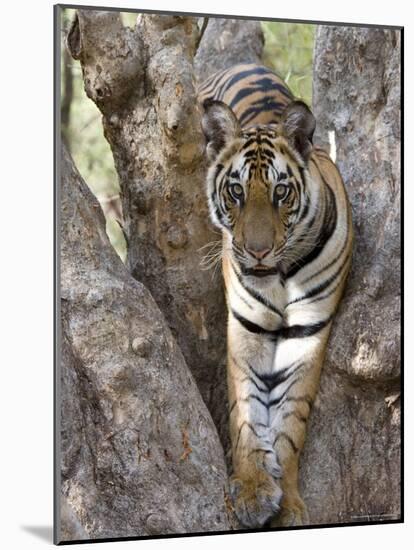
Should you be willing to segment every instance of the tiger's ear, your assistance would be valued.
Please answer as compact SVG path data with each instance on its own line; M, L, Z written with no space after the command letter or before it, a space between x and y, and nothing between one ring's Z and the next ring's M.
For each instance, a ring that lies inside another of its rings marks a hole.
M282 112L281 122L283 133L291 144L300 154L305 161L307 161L312 149L312 140L316 124L315 117L305 103L301 101L294 101L288 105L283 113Z
M239 136L241 131L239 123L233 111L223 101L207 100L203 103L204 113L202 120L202 127L207 143L207 154L211 162L229 141Z

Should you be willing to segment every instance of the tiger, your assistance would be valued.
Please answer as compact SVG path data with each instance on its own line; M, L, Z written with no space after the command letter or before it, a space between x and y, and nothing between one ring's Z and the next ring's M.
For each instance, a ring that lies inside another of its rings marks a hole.
M236 516L243 528L309 525L309 513L298 489L298 468L309 416L317 392L328 339L334 317L344 290L352 259L353 235L351 209L340 173L327 152L312 144L316 121L308 106L293 95L284 81L272 70L256 64L239 64L214 74L199 87L198 100L202 110L202 129L205 136L208 164L206 184L210 218L222 235L221 260L228 314L227 331L227 362L228 408L233 472L229 481L229 490Z

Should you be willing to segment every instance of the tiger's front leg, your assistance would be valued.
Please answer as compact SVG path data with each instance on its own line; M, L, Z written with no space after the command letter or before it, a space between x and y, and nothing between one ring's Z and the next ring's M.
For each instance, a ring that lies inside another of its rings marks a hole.
M260 527L279 511L282 494L280 480L282 473L272 445L269 423L269 411L268 407L269 393L266 384L260 380L260 373L271 367L274 351L274 345L262 337L253 335L240 327L234 327L230 319L228 337L228 374L230 429L232 447L233 475L230 481L231 494L236 514L240 522L246 527Z
M305 440L307 422L313 401L318 389L321 369L324 356L329 327L325 327L318 335L314 336L290 339L278 342L274 361L275 383L270 395L269 404L270 430L272 445L283 472L281 483L283 494L280 513L271 521L271 526L289 526L309 524L309 518L306 506L299 493L298 486L298 477L299 459Z

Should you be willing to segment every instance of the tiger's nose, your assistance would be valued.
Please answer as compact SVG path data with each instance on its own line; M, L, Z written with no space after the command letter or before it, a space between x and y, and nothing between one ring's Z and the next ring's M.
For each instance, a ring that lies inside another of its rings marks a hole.
M271 252L272 248L263 248L259 250L245 246L246 251L254 257L259 260L263 259Z

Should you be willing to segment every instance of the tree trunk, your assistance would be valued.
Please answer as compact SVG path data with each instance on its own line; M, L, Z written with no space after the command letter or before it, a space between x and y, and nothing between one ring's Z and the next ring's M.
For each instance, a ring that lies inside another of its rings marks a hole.
M110 244L105 232L105 222L99 204L85 185L67 153L63 150L60 179L61 195L61 390L60 450L61 454L61 513L60 540L71 540L214 531L232 529L226 503L227 476L223 453L214 424L163 316L145 287L132 278Z
M262 55L264 43L264 38L259 21L214 18L210 18L207 27L196 54L194 62L194 68L197 80L201 82L217 71L225 69L239 63L262 63Z
M355 235L353 265L346 294L336 318L327 353L318 400L313 413L301 469L303 492L313 523L345 522L396 519L400 516L400 405L399 401L400 333L400 35L398 31L321 26L316 35L313 101L318 126L316 142L336 144L336 160L346 185L352 206Z
M226 311L220 267L215 270L204 268L220 250L222 236L210 225L205 189L206 164L204 157L204 144L194 84L193 59L199 34L197 19L188 17L142 15L138 20L135 30L123 27L118 14L80 10L69 33L68 42L72 54L81 61L86 92L102 111L105 136L110 143L120 181L125 222L124 229L128 245L127 265L133 276L148 288L165 316L191 370L214 420L225 448L229 449L225 363ZM210 43L208 26L199 48Z
M70 140L68 134L69 129L71 108L73 97L73 76L71 64L72 60L67 49L63 50L63 82L64 84L62 92L61 113L61 122L62 138L68 147Z

